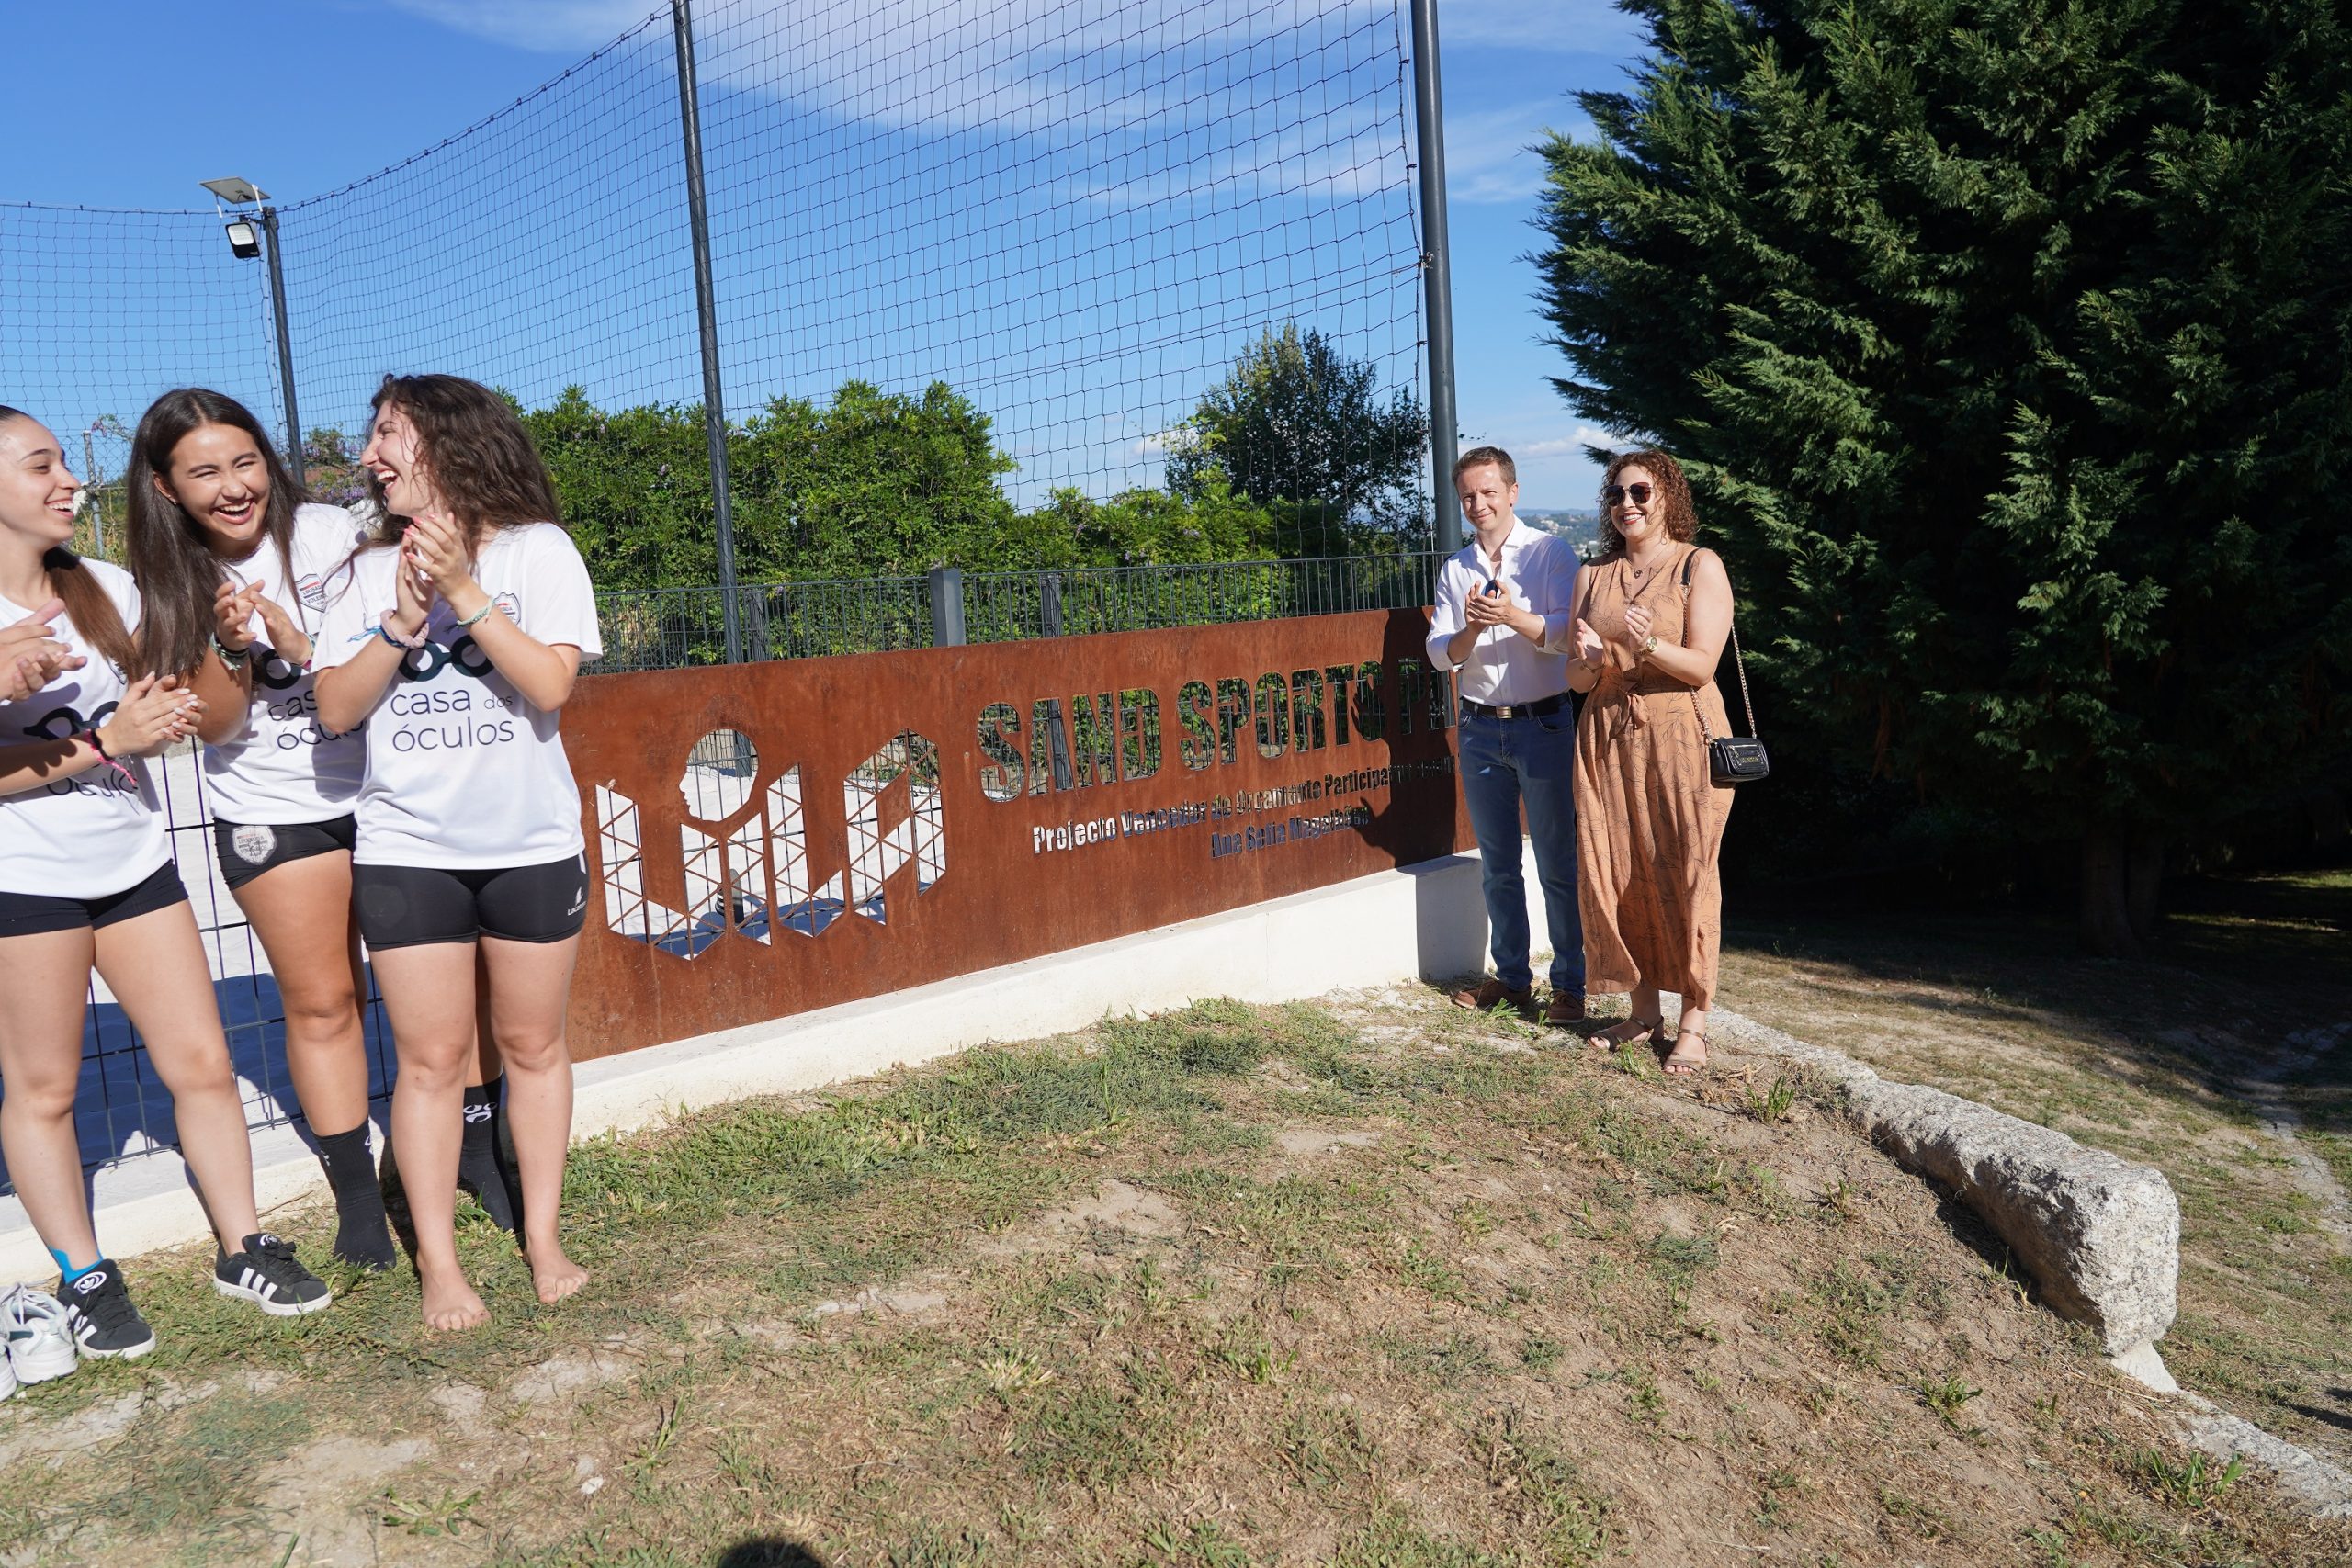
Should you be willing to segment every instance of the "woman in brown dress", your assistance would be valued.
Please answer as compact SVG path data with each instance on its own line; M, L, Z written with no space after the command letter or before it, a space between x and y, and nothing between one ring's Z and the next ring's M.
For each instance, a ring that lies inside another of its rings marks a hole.
M1578 878L1589 990L1630 992L1628 1021L1589 1038L1593 1048L1613 1049L1647 1036L1654 1047L1666 1042L1660 990L1679 991L1682 1007L1666 1071L1693 1074L1707 1064L1706 1016L1716 985L1720 936L1719 852L1734 791L1712 783L1707 739L1730 732L1714 673L1733 620L1733 597L1725 569L1715 553L1692 546L1695 516L1686 479L1670 455L1648 449L1619 455L1608 467L1601 493L1600 555L1583 573L1568 677L1572 689L1588 694L1577 736L1576 783L1579 840Z

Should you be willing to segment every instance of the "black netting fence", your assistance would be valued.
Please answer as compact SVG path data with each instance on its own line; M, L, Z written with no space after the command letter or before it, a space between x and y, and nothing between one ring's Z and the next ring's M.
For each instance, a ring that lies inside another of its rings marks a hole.
M783 658L924 645L934 634L931 565L961 567L964 621L972 641L1426 603L1429 488L1408 21L1403 0L945 0L913 7L851 0L695 0L691 8L745 653ZM613 669L716 660L723 649L675 16L667 5L521 100L395 164L323 195L273 192L259 256L232 254L221 212L0 206L0 397L51 424L92 485L85 545L117 558L128 436L149 401L173 386L207 385L242 399L274 430L299 403L306 477L327 499L351 499L370 395L385 372L454 371L504 389L527 415L601 590ZM182 868L198 899L255 1124L291 1119L275 987L203 845L197 771L183 758L165 771ZM97 1162L170 1140L168 1109L129 1029L98 994L87 1041L85 1156ZM384 1044L371 1009L370 1052L381 1089Z
M743 581L883 575L947 561L973 570L1372 553L1424 543L1428 489L1407 25L1400 0L951 0L921 7L699 0L693 7L718 346ZM530 414L603 587L639 591L716 579L676 28L666 5L541 88L440 142L335 191L274 201L293 381L315 484L345 494L372 392L385 371L449 370L503 388ZM207 384L244 399L275 429L284 415L266 257L232 257L218 213L0 209L0 394L88 447L101 499L144 404L171 385Z

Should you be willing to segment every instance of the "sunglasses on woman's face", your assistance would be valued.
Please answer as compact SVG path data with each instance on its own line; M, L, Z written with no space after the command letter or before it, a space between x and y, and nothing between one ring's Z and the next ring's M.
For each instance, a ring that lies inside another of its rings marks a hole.
M1637 506L1648 506L1655 491L1649 483L1637 482L1629 486L1615 484L1606 485L1601 493L1605 503L1612 507L1622 504L1629 499Z

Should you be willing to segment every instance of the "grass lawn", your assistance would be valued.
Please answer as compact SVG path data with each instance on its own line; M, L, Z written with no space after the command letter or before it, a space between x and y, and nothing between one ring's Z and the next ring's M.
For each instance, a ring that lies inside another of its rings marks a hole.
M2165 951L2146 962L2079 957L2063 919L1986 915L1749 919L1726 935L1726 1003L1815 1043L1838 1048L1894 1076L1966 1095L2165 1171L2183 1204L2180 1318L2159 1348L2183 1385L2352 1470L2352 1228L2343 1187L2352 1180L2352 870L2192 883L2179 889Z
M1972 1219L1878 1155L1804 1082L1730 1054L1700 1086L1665 1082L1645 1055L1601 1058L1514 1019L1465 1015L1415 986L1267 1010L1214 1002L808 1098L745 1103L578 1152L567 1197L576 1253L596 1274L582 1298L543 1311L504 1239L475 1218L462 1237L495 1316L490 1330L454 1338L423 1332L412 1278L364 1279L320 1317L266 1324L210 1295L194 1253L144 1259L131 1272L163 1346L135 1366L95 1365L0 1406L0 1562L871 1565L1334 1563L1362 1568L1584 1564L2343 1563L2352 1529L2308 1523L2270 1489L2175 1447L2155 1403L2101 1367L2084 1337L2040 1310ZM1944 1019L1940 1003L1877 998L1883 974L1812 926L1738 954L1732 1002L1805 1033L1767 994L1856 987L1853 1028L1825 1042L1863 1051L1879 1006ZM2323 1336L2267 1336L2199 1284L2192 1328L2166 1345L2186 1375L2226 1394L2212 1368L2251 1382ZM2260 1143L2177 1063L2133 1058L2116 1077L2142 1140L2207 1118L2249 1162ZM2070 1057L2018 1081L2053 1108L2101 1103ZM318 1257L329 1224L316 1209L282 1221Z

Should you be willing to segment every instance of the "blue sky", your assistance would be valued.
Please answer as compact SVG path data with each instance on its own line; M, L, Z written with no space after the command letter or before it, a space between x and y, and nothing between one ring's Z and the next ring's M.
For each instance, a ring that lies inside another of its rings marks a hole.
M243 0L189 6L181 0L114 0L100 6L10 6L11 52L21 64L0 107L11 147L40 150L0 181L0 201L164 209L201 205L198 179L233 172L254 178L283 200L334 190L447 137L524 95L645 16L649 0ZM1533 308L1532 218L1541 164L1523 149L1548 127L1584 134L1573 90L1622 85L1637 41L1630 20L1596 0L1441 0L1461 410L1465 440L1504 444L1519 456L1527 505L1585 505L1596 479L1579 446L1600 434L1581 428L1544 381L1561 367ZM414 243L413 229L444 220L458 232L466 203L493 199L481 191L422 190L385 181L353 199L386 231ZM649 52L635 67L616 56L614 92L656 90L660 56ZM921 80L894 85L910 107L889 133L920 135ZM954 316L912 311L895 329L911 336L956 330ZM665 396L696 395L675 364L642 384ZM341 328L364 334L372 318L358 302L337 305ZM777 94L797 91L799 62L777 60ZM338 233L353 257L371 254L346 214ZM882 18L927 8L867 0L863 14ZM721 254L722 306L734 275L750 257ZM321 269L318 243L298 251L289 227L289 259ZM289 299L317 293L308 272L289 282ZM705 106L710 125L734 111L724 98ZM1023 0L1051 24L1057 0ZM745 70L763 69L747 43L736 46ZM1086 306L1108 321L1116 302L1094 298ZM788 378L790 355L776 348L775 374ZM330 323L298 321L298 341ZM1243 0L1206 0L1209 16ZM848 341L823 351L838 358L857 347ZM326 423L305 398L305 423ZM378 190L387 197L379 213L365 205ZM322 400L349 402L347 388Z

